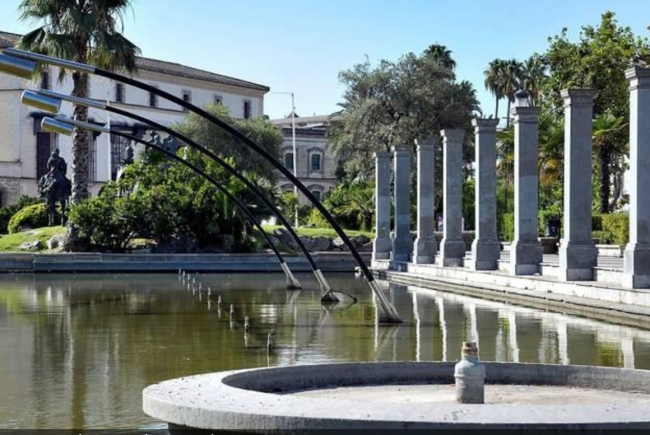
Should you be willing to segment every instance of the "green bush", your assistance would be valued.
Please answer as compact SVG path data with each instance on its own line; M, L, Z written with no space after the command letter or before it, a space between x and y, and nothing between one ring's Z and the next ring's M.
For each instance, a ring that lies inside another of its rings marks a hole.
M498 231L499 239L503 241L512 241L514 238L514 213L503 213L498 223Z
M31 197L26 195L22 195L19 199L17 203L9 206L0 208L0 234L8 234L8 226L9 222L13 216L19 211L25 207L43 202L44 201L36 197Z
M602 214L602 229L608 236L609 241L606 243L621 244L626 244L629 240L629 213L611 213L611 214Z
M21 227L28 227L36 228L43 227L48 225L48 218L46 210L46 206L43 202L38 204L32 205L23 208L13 215L8 224L8 230L10 234L17 233Z
M592 238L599 244L608 244L612 243L610 235L607 231L597 230L592 232Z

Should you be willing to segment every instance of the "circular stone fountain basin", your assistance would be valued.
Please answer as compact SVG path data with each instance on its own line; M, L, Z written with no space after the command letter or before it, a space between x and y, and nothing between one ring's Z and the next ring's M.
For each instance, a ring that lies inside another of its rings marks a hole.
M150 386L143 391L143 409L148 415L178 427L258 433L312 429L384 429L401 430L442 428L451 429L477 428L490 429L531 429L650 428L650 371L584 366L502 363L486 363L485 404L460 404L455 402L453 370L455 363L439 362L395 362L391 363L354 363L306 365L221 372L175 379Z

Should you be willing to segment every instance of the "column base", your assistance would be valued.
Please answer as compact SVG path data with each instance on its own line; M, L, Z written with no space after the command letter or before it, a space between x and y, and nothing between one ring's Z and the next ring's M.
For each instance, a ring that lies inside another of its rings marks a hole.
M472 259L469 267L473 270L494 270L498 269L498 261L500 257L501 246L499 241L493 240L483 240L475 239L472 244Z
M411 237L410 239L410 233L405 236L407 237L402 236L398 238L393 239L392 242L391 261L410 261L411 253L413 249Z
M559 254L559 261L558 280L563 281L586 281L593 280L593 269L597 264L597 249L592 241L567 241L563 238L560 243Z
M376 237L373 241L373 245L372 260L381 260L390 259L391 250L392 246L392 240L388 237Z
M510 250L510 262L509 271L510 275L533 275L539 272L540 268L539 267L543 257L543 248L538 240L515 240L512 244Z
M440 262L443 267L461 267L464 265L465 247L465 242L462 240L449 240L443 239L441 243L440 254Z
M427 238L417 238L414 243L414 249L412 257L415 264L432 264L434 261L437 248L435 238L431 237Z
M650 288L650 245L637 243L633 244L629 242L624 252L624 273L622 283L622 287L631 289L638 288Z

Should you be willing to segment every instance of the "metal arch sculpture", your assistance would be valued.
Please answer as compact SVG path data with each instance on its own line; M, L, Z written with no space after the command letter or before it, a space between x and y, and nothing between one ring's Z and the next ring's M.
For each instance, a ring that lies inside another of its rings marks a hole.
M263 204L267 206L286 228L306 258L313 272L323 291L322 297L324 302L339 302L337 298L311 255L298 235L277 207L252 183L238 171L221 158L190 138L170 128L144 117L97 101L61 94L51 91L41 90L36 92L27 90L23 92L22 100L24 104L41 107L49 112L60 104L56 104L61 100L67 101L101 110L105 110L137 120L158 130L163 131L184 142L193 148L209 157L215 162L243 183ZM58 101L50 101L46 99L54 99Z
M372 274L351 241L333 217L311 193L304 184L271 155L246 136L233 127L206 111L185 101L181 98L129 77L116 73L85 64L12 48L3 49L5 59L0 59L0 70L19 76L28 78L32 76L36 61L68 69L84 72L124 83L151 93L174 103L196 114L213 123L254 150L272 164L304 194L319 211L336 232L350 251L383 309L384 315L381 320L382 323L401 323L398 312L390 303L377 284ZM27 61L31 61L35 64L30 67Z
M58 127L57 123L65 123L71 126L70 131L73 125L84 129L116 135L144 145L149 148L154 149L162 153L168 158L184 165L197 174L203 177L234 202L237 207L242 211L251 222L261 233L271 248L278 260L282 269L287 277L287 285L289 289L301 289L300 284L293 275L284 258L271 238L245 204L244 204L213 177L206 173L195 165L180 157L166 149L158 145L120 131L103 127L89 123L71 120L66 120L59 118L44 117L42 121L42 129L45 131L51 131L66 134L66 130Z

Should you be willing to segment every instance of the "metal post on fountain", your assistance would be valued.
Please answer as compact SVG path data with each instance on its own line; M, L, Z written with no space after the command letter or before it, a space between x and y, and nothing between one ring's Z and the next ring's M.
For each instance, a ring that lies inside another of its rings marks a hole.
M373 276L353 244L335 219L315 197L303 183L299 180L274 157L237 129L210 113L176 96L155 87L126 76L85 64L12 48L3 49L3 54L0 60L0 70L12 74L27 78L31 77L38 62L95 75L120 82L154 94L178 105L194 113L211 122L250 148L264 158L270 163L298 188L329 223L348 248L366 278L371 289L378 299L384 314L381 319L381 323L398 323L402 322L396 309L381 292ZM33 65L26 63L25 59L33 61Z

